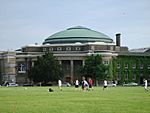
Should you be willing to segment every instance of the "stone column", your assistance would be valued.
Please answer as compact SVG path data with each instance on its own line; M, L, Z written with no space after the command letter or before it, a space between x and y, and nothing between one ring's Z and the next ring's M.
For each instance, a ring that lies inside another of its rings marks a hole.
M26 70L27 71L29 66L28 63L28 58L25 58L25 62Z
M71 78L71 84L73 84L73 77L74 67L73 60L70 61L71 67L71 74L70 72Z
M82 66L86 65L85 64L85 60L82 60Z
M26 71L25 69L26 73L26 81L27 83L31 82L29 78L27 77L29 77L29 73L28 73L32 66L32 59L28 57L29 58L25 58Z
M26 73L26 75L25 82L28 83L29 79L28 81L29 77L28 79L29 74L28 76L28 71L30 66L29 65L29 59L27 58L25 58L25 62L26 70L25 69Z

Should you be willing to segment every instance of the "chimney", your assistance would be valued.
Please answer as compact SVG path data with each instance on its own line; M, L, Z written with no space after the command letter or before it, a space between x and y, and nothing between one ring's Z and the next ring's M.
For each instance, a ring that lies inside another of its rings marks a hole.
M119 33L117 34L116 35L116 46L120 46L120 39L121 35L120 37L121 34Z

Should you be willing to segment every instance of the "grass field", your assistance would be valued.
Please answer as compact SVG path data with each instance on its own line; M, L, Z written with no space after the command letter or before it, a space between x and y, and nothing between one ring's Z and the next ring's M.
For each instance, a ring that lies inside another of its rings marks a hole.
M65 87L64 86L63 91L59 91L58 87L52 87L54 90L54 92L49 93L48 90L49 87L0 87L0 113L150 113L150 92L145 92L143 87L111 87L107 90L102 91L102 87L96 87L95 86L94 91L87 91L75 90L74 87Z

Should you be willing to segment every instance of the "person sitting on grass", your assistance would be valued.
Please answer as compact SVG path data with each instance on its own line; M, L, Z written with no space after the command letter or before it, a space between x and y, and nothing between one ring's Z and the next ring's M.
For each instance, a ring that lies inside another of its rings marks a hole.
M55 91L51 88L50 87L48 91L50 92L54 92Z

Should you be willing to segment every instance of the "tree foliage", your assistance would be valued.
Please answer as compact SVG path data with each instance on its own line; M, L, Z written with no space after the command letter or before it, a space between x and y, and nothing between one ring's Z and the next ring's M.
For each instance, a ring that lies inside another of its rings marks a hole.
M107 76L108 70L108 66L104 65L102 61L102 57L99 55L93 56L95 55L90 55L92 56L88 56L85 60L85 64L83 68L80 70L82 70L81 73L86 77L90 77L96 79L94 80L98 80L105 79Z
M32 67L29 73L29 75L30 79L34 81L35 82L45 82L43 83L52 82L62 78L63 76L63 74L61 66L54 56L53 55L52 53L44 53L46 54L41 57L38 57L36 62L34 63L34 67Z

